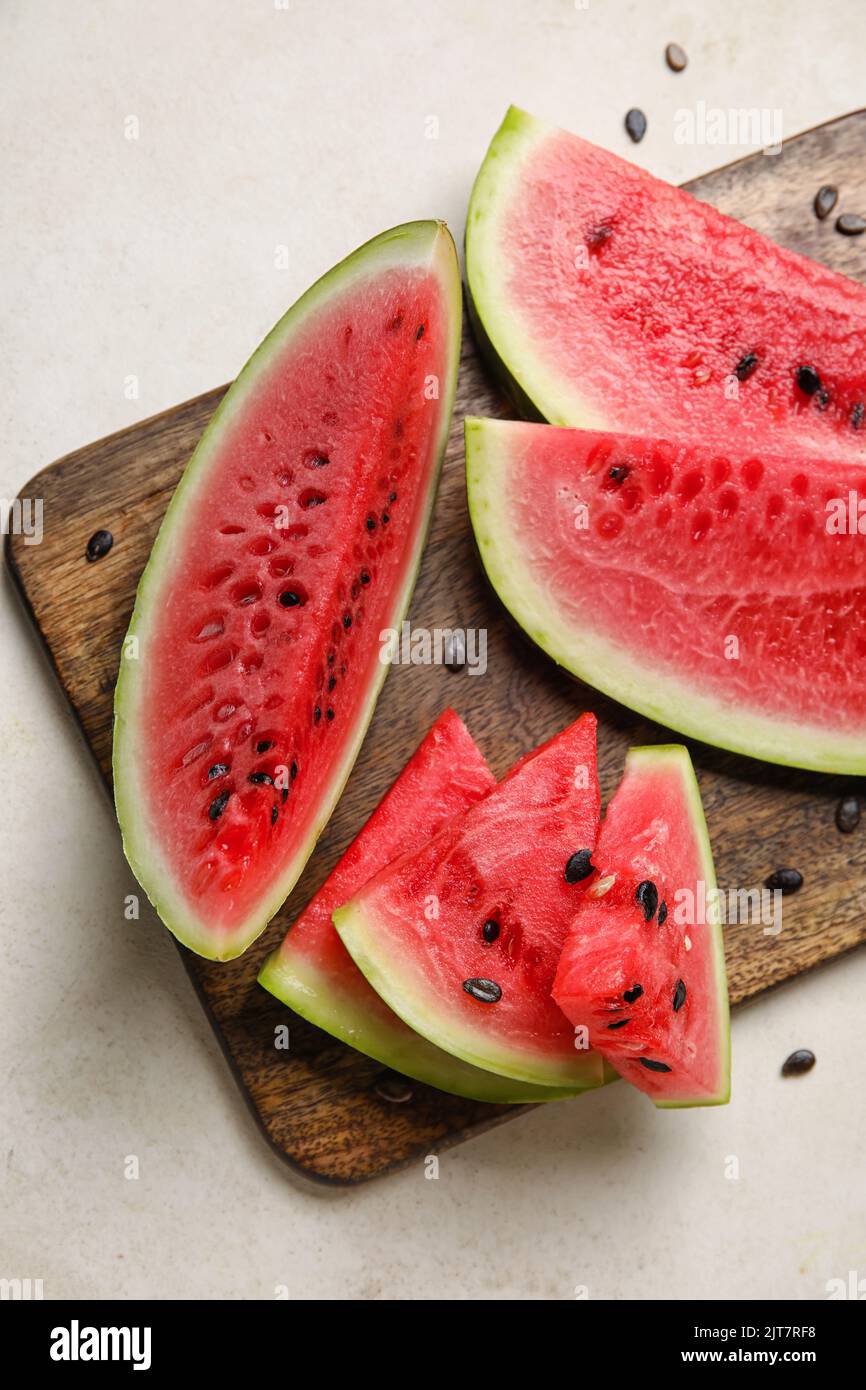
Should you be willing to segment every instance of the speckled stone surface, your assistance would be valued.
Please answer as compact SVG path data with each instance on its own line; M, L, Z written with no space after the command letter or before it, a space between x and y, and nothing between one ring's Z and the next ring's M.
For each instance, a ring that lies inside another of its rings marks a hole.
M419 1167L358 1190L324 1196L293 1185L253 1128L169 939L147 911L137 923L123 919L124 896L132 889L110 809L5 578L0 593L0 1036L4 1075L0 1096L0 1277L42 1278L46 1297L422 1299L557 1299L634 1297L825 1298L827 1279L866 1274L864 953L847 958L737 1013L734 1032L734 1100L727 1110L661 1114L625 1085L529 1116L441 1156L437 1179ZM676 111L697 105L780 109L785 135L862 105L866 9L856 0L819 8L807 0L649 3L644 0L436 0L147 3L6 0L0 11L5 76L0 94L0 273L5 304L0 425L0 496L10 499L38 468L67 451L228 379L279 314L314 277L371 234L407 218L441 215L460 233L471 180L506 105L512 100L680 181L749 151L675 142ZM812 1073L783 1082L780 1063L798 1045L818 1054ZM632 147L622 125L630 105L647 112L647 138ZM676 76L663 61L668 41L684 45L690 65Z

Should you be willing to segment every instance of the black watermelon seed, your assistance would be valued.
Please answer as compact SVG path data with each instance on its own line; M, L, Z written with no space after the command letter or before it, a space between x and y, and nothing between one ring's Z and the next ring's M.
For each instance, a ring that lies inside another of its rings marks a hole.
M649 922L655 914L659 900L657 887L650 879L639 882L635 892L635 898L642 910L646 921Z
M345 613L342 620L344 629L348 630L352 625L352 618L350 613Z
M362 570L360 573L359 578L362 585L368 585L371 581L371 576L367 570Z
M271 824L275 825L277 821L279 813L278 807L275 803L272 808L271 813Z
M326 711L326 716L329 722L334 719L334 710L332 707L328 707Z
M375 516L369 515L366 520L366 526L368 530L372 532L376 527L376 521Z
M815 1054L809 1049L797 1049L787 1057L781 1068L781 1075L786 1076L801 1075L812 1069L816 1061Z
M817 371L813 366L804 364L797 369L796 377L798 386L807 396L814 396L821 388L821 380Z
M328 681L328 690L331 691L335 688L337 682L337 678L332 675Z
M228 773L229 769L229 765L222 763L213 764L208 771L207 777L209 781Z
M629 476L629 467L620 465L612 467L609 471L609 478L616 483L621 483Z
M287 801L289 793L288 787L283 787L281 791L281 795L283 803Z
M663 900L659 907L657 921L659 926L663 925L668 914L668 910L666 902Z
M823 185L817 191L814 201L814 208L816 216L821 220L825 219L833 210L838 200L838 189L831 185Z
M248 782L259 785L273 785L273 777L265 771L258 771L249 773Z
M483 923L482 936L485 943L490 944L496 941L500 933L500 924L494 919L489 919Z
M836 809L835 818L836 825L840 832L847 834L853 832L859 823L861 814L860 800L852 794L841 799Z
M679 979L674 990L673 1001L673 1012L678 1012L684 1003L687 996L686 987L682 979Z
M667 1073L672 1070L667 1064L644 1057L640 1057L639 1060L642 1066L651 1071Z
M293 761L290 768L290 778L293 782L295 780L298 774L298 768L297 763Z
M113 546L113 535L109 530L100 529L93 534L87 544L85 554L88 561L93 562L107 555Z
M464 991L480 1002L489 1003L496 1003L501 999L502 991L500 986L491 980L475 977L464 981L462 987Z
M766 878L764 886L771 891L781 891L782 895L792 893L800 889L803 883L803 876L797 869L784 868L775 871Z
M310 467L319 468L326 467L329 463L329 459L327 456L320 454L314 454L308 461Z
M209 807L208 814L211 821L216 821L224 811L231 794L228 790L223 792L212 801Z
M743 356L736 365L734 372L739 381L743 382L749 378L757 368L759 364L759 358L753 351Z
M631 1019L627 1017L626 1018L619 1020L607 1025L607 1030L618 1030L630 1023Z
M668 66L672 71L678 73L682 71L686 68L688 60L687 56L683 48L679 45L675 43L670 43L666 46L665 53L665 59Z
M392 491L389 495L389 503L393 503L397 500L398 494Z
M624 1001L630 1005L635 1003L644 993L642 986L636 983L630 990L626 990L623 995Z
M382 514L382 524L387 525L390 520L390 515L386 512Z
M866 232L866 218L858 214L847 213L841 215L836 221L835 225L837 230L845 236L858 236Z
M425 331L425 327L423 323L417 328L415 336L416 341L421 339Z
M564 876L566 883L573 884L585 879L593 872L595 867L591 862L591 850L583 849L572 854L565 865Z
M257 743L256 748L257 753L262 754L273 748L273 742L269 740L263 740Z
M300 595L293 591L285 591L279 595L279 601L282 606L288 608L298 606L302 606L304 602Z
M830 403L830 394L826 389L822 388L817 394L816 399L818 405L821 410L826 410Z
M321 709L318 705L314 709L314 723L318 724L321 719Z
M634 143L638 143L644 138L647 127L647 119L643 111L637 108L631 108L627 113L625 119L625 128L630 138Z
M856 430L860 428L864 417L864 402L857 402L853 407L850 419L852 427Z

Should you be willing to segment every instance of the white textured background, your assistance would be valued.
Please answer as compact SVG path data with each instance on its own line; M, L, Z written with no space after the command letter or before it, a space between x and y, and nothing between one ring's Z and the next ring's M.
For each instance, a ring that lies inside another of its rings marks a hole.
M280 1283L296 1298L569 1299L580 1284L594 1297L823 1298L828 1277L866 1276L866 1054L863 1020L866 956L862 951L738 1012L734 1030L734 1100L727 1110L661 1114L625 1085L527 1117L442 1156L439 1181L426 1181L420 1167L358 1190L324 1197L296 1189L253 1129L169 938L150 915L126 924L122 899L132 888L109 807L4 576L0 599L0 1276L43 1278L46 1296L271 1298ZM0 497L12 498L38 468L73 448L229 379L274 320L312 279L372 233L410 218L443 215L460 235L471 180L508 102L515 102L682 181L748 151L673 143L674 111L688 105L781 107L786 135L865 104L866 7L858 0L726 0L726 4L615 0L363 0L195 0L4 0L0 10L0 294L2 301ZM812 1075L782 1083L777 1069L789 1050L805 1044L819 1055ZM621 127L630 105L646 109L650 133L635 153ZM661 60L668 40L685 45L691 65L675 77ZM138 1154L141 1180L124 1181L123 1160ZM289 247L289 270L274 269L275 246ZM727 1156L739 1158L739 1181L724 1179ZM140 379L139 399L123 396L128 374ZM439 118L439 140L425 139L425 118ZM124 138L126 117L138 117L140 139Z

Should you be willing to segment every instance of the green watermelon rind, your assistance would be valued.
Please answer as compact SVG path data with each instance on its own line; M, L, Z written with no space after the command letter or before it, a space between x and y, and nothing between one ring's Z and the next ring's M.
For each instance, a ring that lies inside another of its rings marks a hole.
M548 1060L539 1052L537 1063L527 1060L525 1052L518 1053L501 1045L486 1047L482 1056L472 1044L476 1034L451 1022L443 1029L440 1015L432 1013L422 997L409 988L399 972L382 969L383 954L376 949L377 935L376 924L369 921L361 899L355 899L333 913L332 920L356 964L382 999L409 1027L426 1038L439 1049L459 1058L473 1067L535 1086L565 1088L572 1094L579 1090L592 1090L614 1078L610 1068L606 1068L598 1054L586 1053L580 1060L588 1070L594 1061L586 1086L578 1084L574 1065Z
M866 773L866 742L861 738L832 733L792 721L725 705L721 700L701 693L669 674L655 670L650 675L639 656L565 620L541 585L510 526L506 494L500 480L508 459L506 447L509 432L523 427L512 422L468 417L465 422L466 472L469 513L481 561L491 584L507 611L530 638L564 670L640 714L692 738L738 753L783 765L845 775Z
M469 314L481 348L522 414L554 424L589 429L606 429L606 422L565 377L559 377L536 354L514 308L502 296L501 287L508 282L508 272L500 250L508 224L510 194L537 148L556 131L554 127L512 105L491 143L475 181L469 203L465 236L465 255Z
M205 958L223 961L237 958L258 937L291 891L341 795L369 725L388 666L378 662L366 706L346 755L336 768L314 824L253 919L243 921L229 933L209 932L173 885L173 876L136 796L136 767L144 762L146 751L137 748L135 719L142 682L136 679L140 661L125 658L126 640L136 636L143 656L153 619L161 617L155 602L180 526L205 496L211 450L218 446L222 426L230 422L267 371L274 356L336 291L340 292L389 267L431 266L440 278L449 315L449 342L446 377L439 390L440 428L430 476L427 510L406 568L406 580L395 601L392 626L399 626L413 592L429 527L453 409L461 339L462 293L456 248L444 222L420 221L402 225L376 236L326 273L286 312L251 357L210 420L173 495L140 582L121 657L114 706L113 772L116 810L127 860L160 918L181 943Z
M410 1035L397 1020L392 1028L381 1017L359 1012L356 1000L305 959L277 951L270 956L258 977L260 984L300 1016L374 1060L413 1079L470 1100L498 1104L532 1104L572 1098L587 1088L532 1085L476 1067L437 1047L414 1031Z
M678 1109L728 1104L730 1098L731 1070L730 1011L724 944L717 895L717 883L711 845L699 786L688 750L680 744L661 744L630 748L626 757L626 771L643 767L651 769L662 768L667 774L672 765L676 766L682 781L700 859L708 906L708 919L705 929L711 932L719 1024L719 1051L722 1086L715 1096L703 1095L692 1100L653 1100L657 1108Z

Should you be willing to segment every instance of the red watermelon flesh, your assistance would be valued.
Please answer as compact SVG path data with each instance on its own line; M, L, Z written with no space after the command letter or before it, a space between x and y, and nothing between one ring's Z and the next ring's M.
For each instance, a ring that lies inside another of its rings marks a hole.
M866 288L784 248L625 160L512 107L492 143L473 190L466 232L467 279L475 313L490 347L526 405L554 424L642 434L680 434L726 444L734 432L744 448L808 449L826 457L866 459Z
M728 996L713 863L698 787L687 751L676 745L629 750L624 777L607 811L593 858L597 873L583 897L566 941L553 986L553 996L575 1027L586 1026L592 1044L620 1074L662 1106L725 1103L730 1095L730 1060Z
M378 995L355 964L332 923L332 912L350 899L367 881L395 858L418 849L456 815L482 799L497 784L473 738L453 709L444 711L323 885L291 927L280 947L269 956L258 978L262 985L301 1016L377 1060L405 1074L448 1091L484 1101L524 1103L555 1098L568 1092L516 1081L470 1065L434 1046L406 1025ZM587 1084L595 1084L598 1059L587 1064Z
M453 242L438 223L415 223L382 235L330 272L291 309L247 365L212 420L175 494L141 583L121 668L116 700L115 777L118 814L130 863L169 928L202 955L225 960L242 952L286 898L325 823L354 760L387 668L379 661L380 631L401 619L414 583L448 428L459 351L460 287Z
M334 913L334 922L353 957L377 992L410 1026L438 1046L475 1066L538 1085L585 1086L589 1064L602 1081L600 1058L581 1049L565 1017L549 996L567 926L582 892L583 864L595 844L599 813L594 716L586 715L519 764L494 791L444 828L424 847L397 860L371 880L349 903Z
M481 558L498 595L526 632L567 669L615 698L662 723L712 743L779 762L850 773L866 771L866 553L856 527L839 532L837 506L858 495L862 464L822 455L792 458L730 439L724 448L703 443L560 429L519 422L469 420L466 427L468 500Z

